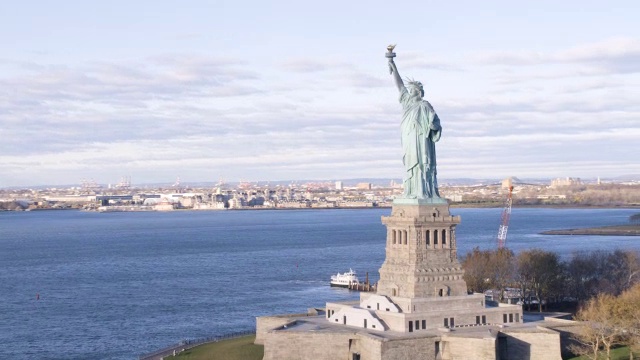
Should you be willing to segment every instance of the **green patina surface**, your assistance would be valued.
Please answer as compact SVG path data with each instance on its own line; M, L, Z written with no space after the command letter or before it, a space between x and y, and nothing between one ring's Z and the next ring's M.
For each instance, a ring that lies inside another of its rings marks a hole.
M405 169L405 173L403 181L404 189L403 199L440 199L437 180L435 143L440 139L442 130L439 117L429 102L423 99L424 89L420 81L408 80L406 84L400 75L393 59L396 55L392 51L396 45L388 47L389 52L386 56L389 62L389 68L400 94L399 100L403 110L401 122L401 142L403 150L403 162Z

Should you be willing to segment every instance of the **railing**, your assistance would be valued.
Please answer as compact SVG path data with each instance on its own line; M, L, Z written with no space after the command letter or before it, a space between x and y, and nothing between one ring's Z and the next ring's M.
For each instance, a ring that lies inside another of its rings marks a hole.
M139 360L149 360L160 359L166 356L173 355L174 351L177 353L203 344L217 342L223 340L247 336L256 334L256 329L248 330L230 333L222 335L208 337L195 339L187 339L180 342L150 353L145 354L138 357Z

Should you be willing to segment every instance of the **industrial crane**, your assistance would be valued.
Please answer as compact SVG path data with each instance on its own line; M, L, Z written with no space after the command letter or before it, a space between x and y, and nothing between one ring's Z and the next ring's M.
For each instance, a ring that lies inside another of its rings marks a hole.
M510 185L508 195L502 214L501 219L501 223L498 231L497 240L497 244L499 249L504 247L506 243L506 239L507 233L510 217L512 205L512 192L514 187Z

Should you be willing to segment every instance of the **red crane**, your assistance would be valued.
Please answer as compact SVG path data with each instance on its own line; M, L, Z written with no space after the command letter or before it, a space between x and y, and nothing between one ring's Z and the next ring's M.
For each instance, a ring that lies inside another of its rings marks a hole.
M498 248L504 248L506 241L507 233L510 217L512 205L512 192L514 187L510 185L508 195L502 214L501 219L501 223L498 232L497 238L497 242Z

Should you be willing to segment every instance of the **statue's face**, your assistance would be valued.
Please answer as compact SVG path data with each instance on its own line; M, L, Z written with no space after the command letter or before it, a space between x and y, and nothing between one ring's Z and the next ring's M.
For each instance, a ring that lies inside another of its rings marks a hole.
M422 98L424 95L424 91L422 87L411 86L409 91L411 96L414 97L418 97Z

